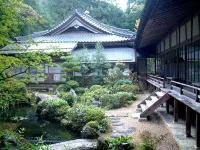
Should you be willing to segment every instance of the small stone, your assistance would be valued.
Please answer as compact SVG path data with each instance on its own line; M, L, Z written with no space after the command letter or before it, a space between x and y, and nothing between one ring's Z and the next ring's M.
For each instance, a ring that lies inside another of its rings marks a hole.
M99 136L95 129L88 126L84 126L81 132L81 134L82 138L91 139L97 139Z

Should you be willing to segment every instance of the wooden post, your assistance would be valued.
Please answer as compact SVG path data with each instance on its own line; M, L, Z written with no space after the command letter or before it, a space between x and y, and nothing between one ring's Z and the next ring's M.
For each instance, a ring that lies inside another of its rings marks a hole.
M191 111L190 107L186 106L186 137L191 137Z
M174 97L174 122L178 122L178 102Z
M196 149L200 149L200 115L197 111L196 116Z
M166 101L166 111L168 115L169 113L169 101L170 100Z
M199 97L198 97L200 93L199 90L196 90L196 102L199 102Z

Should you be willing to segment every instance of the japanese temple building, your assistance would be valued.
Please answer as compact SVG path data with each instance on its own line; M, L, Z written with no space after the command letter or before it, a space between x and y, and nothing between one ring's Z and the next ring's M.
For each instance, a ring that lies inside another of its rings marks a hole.
M159 92L163 92L156 102L156 103L151 104L152 101L147 99L138 108L144 110L140 116L146 116L161 105L166 103L166 111L169 112L169 106L173 106L174 122L177 123L180 116L185 120L185 134L187 138L191 137L191 124L193 124L196 129L195 135L196 143L195 145L196 149L200 149L200 0L147 0L145 6L139 26L135 43L135 48L138 53L137 64L138 75L143 76L143 83L148 85L148 89L150 88L157 91L152 92L150 97L157 99L154 95L159 95ZM155 58L155 75L148 75L147 68L147 58Z
M112 26L106 25L94 19L87 13L85 13L80 10L74 10L68 17L55 27L45 31L39 32L29 35L15 38L17 43L23 48L24 41L26 44L26 40L31 37L33 41L37 43L37 46L33 45L28 48L30 50L42 50L46 52L51 52L53 48L57 48L61 50L66 54L70 54L76 56L77 52L81 51L83 48L83 46L88 48L89 55L95 52L95 47L96 43L100 43L104 46L104 50L102 52L106 55L108 62L115 63L119 61L125 63L128 70L135 69L136 56L135 51L133 47L136 34L130 30L126 29L117 28ZM44 64L44 72L48 79L43 78L39 79L39 83L56 83L63 82L61 67L56 66L51 68L48 64ZM9 46L4 47L2 52L6 54L16 54L15 46L11 45L7 45ZM56 59L57 63L61 66L62 60ZM34 69L29 71L35 73L38 71Z

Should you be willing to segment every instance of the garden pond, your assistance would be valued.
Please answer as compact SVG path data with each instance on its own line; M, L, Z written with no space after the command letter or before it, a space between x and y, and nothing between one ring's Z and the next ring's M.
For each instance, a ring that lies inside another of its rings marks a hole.
M59 123L46 121L47 120L42 120L38 119L35 112L36 108L32 106L26 105L18 107L12 108L11 108L7 110L1 110L0 113L0 121L1 125L3 123L7 125L8 126L15 126L18 130L22 130L23 132L24 138L30 140L28 141L37 142L38 138L42 137L45 143L54 143L71 140L78 139L81 137L78 133L75 133L70 130L65 129L61 127Z

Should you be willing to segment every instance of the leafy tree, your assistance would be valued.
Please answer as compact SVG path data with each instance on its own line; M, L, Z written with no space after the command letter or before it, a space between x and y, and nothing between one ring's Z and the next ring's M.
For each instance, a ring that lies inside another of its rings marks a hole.
M9 43L14 37L15 36L29 34L33 32L34 31L38 31L43 29L47 27L47 21L43 18L34 10L29 6L23 3L23 0L0 0L0 46L1 47Z
M94 53L92 57L92 61L91 68L96 71L97 71L97 74L100 75L106 74L109 68L110 68L110 64L109 64L105 55L105 54L102 53L102 52L104 49L103 45L101 43L97 43L95 47L96 48L96 52Z
M70 80L72 78L73 74L73 72L81 70L80 69L79 61L78 63L73 56L67 55L69 56L63 56L60 58L64 60L64 63L62 65L63 69L61 70L66 74L62 76L64 77L65 78L67 79L65 80Z
M77 53L76 58L76 59L79 63L80 64L80 68L79 73L83 76L87 76L90 72L91 74L91 59L90 59L87 47L83 47L83 51L82 49L81 51Z
M132 0L129 2L130 6L128 7L126 12L123 12L116 4L115 6L116 0L108 0L104 1L98 0L67 0L69 1L63 0L35 0L29 1L31 0L25 0L25 4L26 3L31 6L41 14L46 19L47 19L50 24L51 28L57 24L65 19L69 13L75 9L81 9L84 11L89 11L90 15L94 18L103 23L111 25L122 28L127 28L133 30L134 30L135 20L139 19L141 11L142 11L144 4L144 0Z

